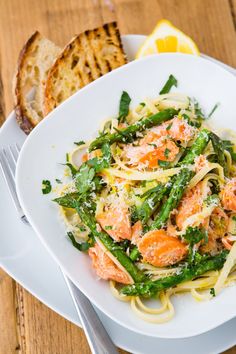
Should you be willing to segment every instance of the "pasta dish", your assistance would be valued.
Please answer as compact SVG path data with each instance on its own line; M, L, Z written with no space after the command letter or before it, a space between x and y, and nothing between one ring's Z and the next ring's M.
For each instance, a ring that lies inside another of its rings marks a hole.
M155 323L163 323L174 317L174 307L170 299L175 294L188 292L197 300L209 300L217 295L225 287L233 284L236 279L236 154L233 136L229 141L211 127L210 118L217 106L207 115L203 111L195 99L170 89L178 84L176 78L171 75L157 97L150 99L145 99L135 108L130 108L131 98L127 92L122 92L117 116L104 121L96 138L88 142L80 141L75 143L75 149L67 155L66 167L70 173L70 178L64 183L60 183L55 201L60 206L60 210L68 230L67 234L73 245L81 252L86 252L91 259L92 266L98 277L108 281L113 295L120 300L130 302L132 309L144 320Z

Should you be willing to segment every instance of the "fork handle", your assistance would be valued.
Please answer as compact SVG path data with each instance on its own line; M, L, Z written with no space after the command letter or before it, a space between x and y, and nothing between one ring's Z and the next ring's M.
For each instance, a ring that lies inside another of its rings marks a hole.
M84 330L91 350L93 354L118 354L117 350L110 338L98 316L90 302L85 296L62 271L65 280L78 313Z

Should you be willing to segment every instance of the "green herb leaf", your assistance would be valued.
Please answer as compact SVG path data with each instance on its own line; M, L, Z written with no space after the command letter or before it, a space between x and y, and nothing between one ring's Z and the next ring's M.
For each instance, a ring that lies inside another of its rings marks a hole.
M158 160L158 165L161 167L166 168L164 167L169 167L170 163L169 161Z
M71 241L74 247L78 249L78 250L82 252L86 252L92 245L93 244L88 242L78 243L76 240L72 232L68 232L67 235Z
M201 118L197 118L193 120L192 121L188 115L184 113L182 116L184 120L185 119L189 125L197 128L200 128L202 124L202 120Z
M214 113L217 108L219 107L220 103L216 103L210 112L207 117L207 119L211 118L211 117Z
M124 122L129 112L129 107L131 100L130 96L129 95L126 91L123 91L120 99L119 112L119 116L118 118L119 122Z
M42 183L42 193L44 194L48 194L50 193L52 189L51 182L48 180L43 180Z
M206 243L208 239L207 231L205 229L201 229L197 227L188 227L184 235L182 236L186 242L188 242L192 247L195 243L196 244L202 240L203 239L204 239Z
M81 166L78 173L77 172L76 180L75 184L77 189L80 194L85 194L92 189L92 181L95 175L95 171L94 168L90 168L86 163L82 165Z
M69 153L66 153L66 162L69 162Z
M85 232L86 231L86 227L83 225L77 225L77 226L81 232Z
M62 184L62 181L59 179L55 179L56 183L61 184Z
M105 226L105 230L112 230L114 228L110 225L106 225L108 226Z
M210 289L210 293L214 298L216 296L215 291L215 289L213 288Z
M109 167L111 163L112 156L110 148L110 144L106 143L102 146L101 151L102 149L102 156L103 157L99 158L96 157L87 161L87 164L95 169L96 173L100 172L104 169Z
M171 74L168 79L167 81L159 93L160 94L165 94L169 92L171 90L172 86L178 87L177 86L178 83L176 78Z
M197 118L204 119L205 119L205 114L203 112L202 108L201 108L199 103L198 102L195 98L192 99L193 101L195 113L197 117Z
M170 151L167 147L164 152L164 156L167 158L168 158Z
M80 146L85 144L85 142L84 141L80 141L78 142L74 142L75 145Z

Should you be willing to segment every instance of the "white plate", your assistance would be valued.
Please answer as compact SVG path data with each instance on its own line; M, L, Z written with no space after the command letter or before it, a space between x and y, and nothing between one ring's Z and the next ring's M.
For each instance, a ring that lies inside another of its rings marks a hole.
M180 54L164 54L147 57L141 60L132 62L102 77L79 91L56 109L34 129L23 146L17 167L16 180L18 194L23 208L31 224L51 254L71 279L100 310L123 326L138 333L161 338L183 338L201 334L227 321L236 315L235 299L236 293L236 287L227 288L218 296L209 302L197 303L189 295L175 297L176 315L172 321L161 325L144 322L131 311L128 303L120 302L112 296L107 282L98 280L91 266L90 259L84 254L78 252L71 244L65 236L66 232L65 227L59 217L57 206L51 202L52 195L42 195L41 189L42 179L48 179L53 181L62 174L63 168L59 163L65 161L65 153L73 148L73 142L90 138L103 119L117 114L119 97L122 90L126 90L132 96L134 107L145 97L155 96L171 72L179 81L178 90L186 93L200 102L208 112L216 102L220 102L220 107L216 112L213 120L214 124L222 124L222 116L224 121L224 126L230 128L234 121L234 109L236 78L219 66L199 57Z
M31 228L19 221L14 209L4 181L0 172L0 208L1 212L0 233L0 266L18 282L41 301L49 307L72 322L80 326L78 318L63 278L57 265L49 255ZM236 318L219 327L202 335L187 339L174 340L156 339L138 335L121 327L100 312L97 311L106 328L116 345L134 353L150 354L157 351L168 354L175 352L180 352L186 354L191 350L191 354L209 354L218 353L228 349L236 344L235 328L236 326ZM26 137L16 124L13 112L8 118L0 131L0 148L16 142L22 144ZM135 53L139 45L145 37L144 36L130 35L124 38L126 46L126 52Z
M41 301L56 312L72 322L80 326L79 320L65 283L58 266L53 260L45 249L32 229L21 222L17 216L14 209L4 181L0 172L0 208L1 212L0 233L0 266L18 282ZM202 335L187 339L174 340L158 339L139 335L122 327L97 310L100 317L115 344L120 347L136 354L152 354L157 352L169 354L176 353L188 354L191 349L191 354L212 354L219 353L235 345L236 341L235 331L236 325L236 318L230 321L216 329ZM16 142L20 144L25 140L25 136L15 122L15 115L12 113L0 130L0 148Z

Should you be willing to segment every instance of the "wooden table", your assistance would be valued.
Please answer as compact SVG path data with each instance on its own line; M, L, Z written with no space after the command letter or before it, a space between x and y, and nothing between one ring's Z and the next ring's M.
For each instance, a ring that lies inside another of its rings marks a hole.
M52 0L0 0L0 123L2 123L12 109L13 105L11 92L12 78L18 54L24 42L36 28L58 44L62 46L75 34L88 28L92 28L114 19L118 21L121 34L131 33L148 34L159 20L163 18L168 19L194 39L202 52L219 59L230 65L236 67L236 38L235 34L236 20L236 0ZM40 353L49 354L90 353L83 331L64 319L42 304L7 275L4 271L0 270L0 354L5 354L17 352L33 354ZM226 353L236 354L236 346Z

